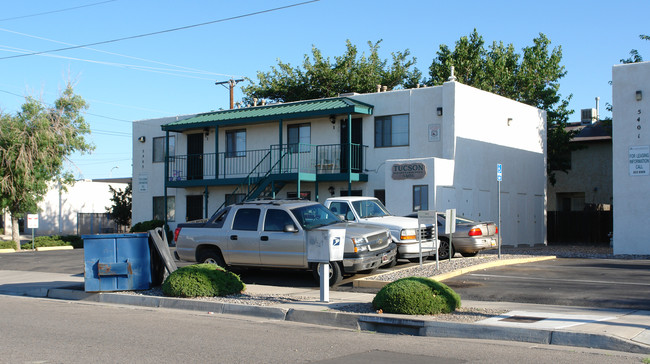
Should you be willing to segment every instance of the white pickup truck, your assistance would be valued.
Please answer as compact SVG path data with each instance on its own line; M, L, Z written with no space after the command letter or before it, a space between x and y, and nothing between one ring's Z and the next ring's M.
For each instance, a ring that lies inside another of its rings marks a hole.
M328 198L323 204L342 219L352 222L360 222L369 223L386 227L390 230L393 242L397 243L398 249L398 257L412 261L419 261L420 248L418 242L417 236L418 228L416 219L391 215L384 205L376 198L372 197L354 196L348 197L336 197ZM423 257L432 256L436 255L433 233L433 226L421 230L422 254Z

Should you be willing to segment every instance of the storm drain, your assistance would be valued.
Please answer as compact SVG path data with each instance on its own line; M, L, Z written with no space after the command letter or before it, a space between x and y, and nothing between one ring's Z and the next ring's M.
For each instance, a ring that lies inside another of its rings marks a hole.
M511 316L498 320L501 321L507 322L522 323L535 323L545 319L547 319L543 317L522 316Z

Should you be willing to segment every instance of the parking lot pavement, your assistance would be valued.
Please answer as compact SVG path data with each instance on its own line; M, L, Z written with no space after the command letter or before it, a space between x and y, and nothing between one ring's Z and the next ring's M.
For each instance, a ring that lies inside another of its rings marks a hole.
M357 313L349 310L341 311L342 307L360 304L369 305L375 294L348 290L330 290L330 302L320 302L318 288L313 285L301 288L290 284L280 285L247 283L247 293L280 295L295 299L281 300L260 306L198 300L104 292L100 293L88 293L83 291L83 254L78 251L17 253L12 260L0 255L0 264L4 270L0 270L0 294L22 295L70 300L80 300L105 304L126 304L140 306L194 310L226 314L237 314L313 324L400 334L521 341L534 343L588 347L650 354L650 312L636 309L608 309L506 302L502 300L481 300L469 299L462 293L464 307L499 309L503 314L472 323L440 321L434 317L370 313ZM619 261L594 262L590 265L614 265L621 266ZM59 254L69 254L73 261L68 262ZM20 267L14 270L5 269L11 265ZM48 268L65 272L46 272ZM532 266L531 270L540 270L540 266ZM573 265L562 269L576 269Z

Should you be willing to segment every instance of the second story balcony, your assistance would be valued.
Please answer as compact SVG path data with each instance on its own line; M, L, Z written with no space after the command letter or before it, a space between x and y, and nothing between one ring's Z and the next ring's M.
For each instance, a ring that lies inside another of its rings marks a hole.
M290 181L294 180L307 181L328 181L365 180L365 158L367 146L356 144L334 144L324 145L302 144L273 145L265 149L182 155L178 155L167 158L166 187L179 187L239 184L246 180L257 180L270 177L279 180Z

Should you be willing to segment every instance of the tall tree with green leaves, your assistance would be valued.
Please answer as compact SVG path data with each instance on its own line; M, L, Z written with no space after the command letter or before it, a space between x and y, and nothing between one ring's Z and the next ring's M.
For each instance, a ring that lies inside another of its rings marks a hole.
M409 49L391 53L392 60L383 59L378 55L381 41L374 43L368 42L370 54L359 53L357 47L348 40L346 44L346 50L343 55L334 57L333 61L328 57L324 57L321 51L314 46L311 57L305 53L303 65L296 67L278 60L278 66L272 66L270 72L257 72L257 84L249 79L250 84L242 88L245 95L244 102L249 103L255 98L267 100L271 102L286 102L337 96L338 94L351 92L366 93L376 91L377 85L386 86L389 90L400 87L413 87L421 77L421 73L414 67L417 59L411 58Z
M501 42L493 42L487 49L482 36L475 29L470 35L461 37L456 43L453 50L446 45L441 45L429 69L430 78L424 82L429 85L439 85L446 81L451 74L451 66L454 66L454 75L459 82L518 101L547 111L547 136L548 158L547 169L549 182L555 184L555 171L568 172L570 151L577 147L569 143L574 134L565 130L569 115L574 112L568 108L571 95L563 99L559 92L559 82L566 74L565 66L561 65L562 55L561 47L551 48L551 42L543 33L533 40L533 45L524 47L522 54L518 54L512 44L505 45Z
M119 188L115 189L111 186L108 187L112 195L111 200L113 202L112 206L106 208L106 210L109 214L112 220L121 227L130 227L132 215L132 184L128 183L124 190Z
M11 215L12 223L12 240L17 243L16 249L20 249L18 225L18 219L26 213L35 213L38 209L37 203L42 200L48 189L51 182L58 180L64 184L71 184L74 180L72 174L64 170L64 163L68 156L75 152L88 152L93 148L84 138L90 131L81 113L88 107L82 97L74 94L73 86L69 84L51 108L47 107L41 102L28 96L20 111L16 115L0 114L0 209L7 209Z
M629 52L630 56L626 59L621 59L620 62L624 64L635 63L643 62L643 58L637 49L633 49ZM650 36L641 34L639 38L643 40L649 40L650 42Z

